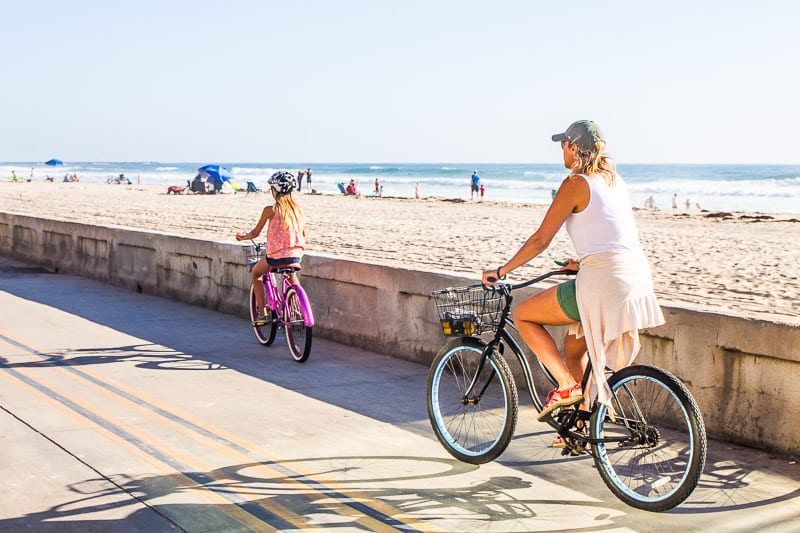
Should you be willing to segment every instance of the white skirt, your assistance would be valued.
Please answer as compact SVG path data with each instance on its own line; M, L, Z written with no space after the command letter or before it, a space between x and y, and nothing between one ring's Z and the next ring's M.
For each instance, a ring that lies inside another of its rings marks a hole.
M593 254L581 259L579 271L576 278L576 297L581 323L571 326L570 332L580 338L585 336L589 355L593 369L593 379L585 392L590 398L594 396L596 384L598 400L609 406L611 392L606 380L605 371L607 367L614 371L627 367L633 362L640 349L639 330L664 324L664 317L653 290L652 275L646 258L642 252L607 252L598 254Z

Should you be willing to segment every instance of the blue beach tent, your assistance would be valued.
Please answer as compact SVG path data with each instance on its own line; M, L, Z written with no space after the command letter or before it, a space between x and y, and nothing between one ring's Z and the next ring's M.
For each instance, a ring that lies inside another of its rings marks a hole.
M63 166L64 162L59 159L50 159L52 160L48 160L45 164L51 166Z
M215 189L217 190L221 189L224 182L229 182L233 177L228 169L219 165L210 164L199 168L198 171L205 176L213 184Z

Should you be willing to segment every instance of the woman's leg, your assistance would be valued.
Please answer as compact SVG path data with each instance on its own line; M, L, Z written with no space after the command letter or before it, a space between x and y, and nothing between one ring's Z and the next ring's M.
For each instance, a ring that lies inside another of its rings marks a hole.
M579 383L582 378L588 363L588 355L585 336L577 339L575 335L566 334L564 341L564 349L566 365L574 379Z
M558 381L558 388L562 390L573 386L578 382L564 363L554 340L543 325L567 325L575 322L565 315L560 306L557 299L557 285L529 298L518 305L513 314L514 321L523 339L545 366Z
M255 293L255 297L259 315L266 315L264 286L261 277L268 272L268 267L264 258L261 258L253 268L251 273L252 277L252 281Z

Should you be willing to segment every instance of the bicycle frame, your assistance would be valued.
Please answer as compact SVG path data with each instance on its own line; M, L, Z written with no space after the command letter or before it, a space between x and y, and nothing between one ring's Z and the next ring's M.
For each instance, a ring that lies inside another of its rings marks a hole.
M534 393L535 388L531 366L520 345L507 330L518 331L514 322L510 315L510 309L513 299L511 292L520 288L524 288L556 275L575 275L577 271L565 271L559 270L549 272L532 280L516 285L504 285L498 288L506 296L506 304L501 314L500 325L496 331L494 339L488 343L484 351L484 356L477 369L472 382L468 388L465 397L472 393L482 369L492 350L503 345L503 343L508 344L515 355L522 369L528 393L533 403L539 411L543 406ZM556 381L543 365L543 369L554 383ZM483 395L491 380L489 380L479 395ZM588 368L583 381L588 380L590 368Z
M497 330L494 338L489 342L484 350L483 356L462 401L472 403L476 403L487 389L494 377L494 373L486 382L478 395L473 395L473 390L477 383L491 352L496 348L501 349L501 354L505 355L501 347L505 344L509 345L521 367L528 394L536 409L541 411L543 406L540 400L534 392L535 388L531 364L520 345L509 331L519 331L510 315L510 309L513 298L510 293L515 290L529 286L556 275L575 275L577 271L565 271L559 270L549 272L532 280L516 285L504 285L498 289L505 294L507 301L501 315L500 326ZM580 415L579 410L567 410L557 419L551 418L547 419L547 423L553 427L561 437L579 438L591 444L629 441L631 437L606 437L600 440L590 438L584 434L571 431ZM581 389L586 390L592 371L592 363L590 359L581 379ZM628 417L620 416L616 419L631 430L635 429L629 425ZM536 361L552 382L556 382L554 377L541 363ZM633 403L640 420L643 416L637 404ZM617 409L620 409L616 397Z
M289 323L284 296L291 287L303 288L298 284L292 284L290 275L296 270L287 268L281 268L274 271L268 272L261 276L261 280L264 287L267 307L275 312L279 321L285 325ZM306 325L310 327L314 325L314 318L310 303L304 290L296 290L302 314L306 317Z

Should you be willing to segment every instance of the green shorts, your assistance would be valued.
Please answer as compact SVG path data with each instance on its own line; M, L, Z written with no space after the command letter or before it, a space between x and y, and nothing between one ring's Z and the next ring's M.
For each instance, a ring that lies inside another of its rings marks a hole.
M565 315L576 322L580 322L580 317L576 297L576 292L575 279L571 279L558 285L557 292L557 299L560 306Z

